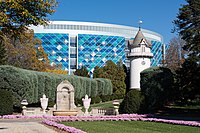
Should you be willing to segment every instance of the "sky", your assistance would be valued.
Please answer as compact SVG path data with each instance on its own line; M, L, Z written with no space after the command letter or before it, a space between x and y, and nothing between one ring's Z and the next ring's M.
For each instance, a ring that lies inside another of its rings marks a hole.
M181 8L183 4L186 4L185 0L58 0L59 3L55 13L48 18L52 21L78 21L91 22L106 23L123 25L128 26L138 27L139 19L143 22L141 27L145 29L153 31L158 33L163 36L164 43L169 43L170 39L177 35L177 33L171 33L174 26L172 22L176 17L180 8Z

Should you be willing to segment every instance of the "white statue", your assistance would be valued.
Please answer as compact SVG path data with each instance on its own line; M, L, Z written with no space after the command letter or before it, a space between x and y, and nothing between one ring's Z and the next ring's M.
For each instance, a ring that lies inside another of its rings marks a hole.
M83 103L85 110L85 114L87 115L88 114L88 110L90 106L91 98L88 98L88 95L86 93L85 98L82 98Z
M43 110L44 115L45 113L45 111L48 105L48 97L47 99L45 94L44 93L42 98L40 98L41 106Z

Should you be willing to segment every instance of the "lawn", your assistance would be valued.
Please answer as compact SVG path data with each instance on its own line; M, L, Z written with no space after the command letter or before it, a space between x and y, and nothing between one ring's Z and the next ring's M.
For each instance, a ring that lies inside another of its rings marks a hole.
M66 124L65 125L74 127L80 129L89 133L129 133L133 132L144 133L153 133L151 132L158 133L168 132L173 133L180 133L178 132L185 133L200 133L200 128L198 127L192 127L188 126L176 125L161 123L150 122L136 121L95 121L91 122L87 121L88 122L83 121L85 122L62 122L62 124Z
M105 108L113 108L113 101L107 101L109 102L104 102L96 104L91 104L90 108L91 107ZM122 99L120 99L120 104L122 101Z

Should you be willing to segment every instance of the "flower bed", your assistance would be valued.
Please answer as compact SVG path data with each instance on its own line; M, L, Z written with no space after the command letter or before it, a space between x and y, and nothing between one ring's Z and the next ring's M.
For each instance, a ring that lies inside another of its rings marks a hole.
M73 127L66 126L62 124L58 124L61 122L65 122L84 121L141 121L158 122L172 124L189 126L193 126L200 127L200 122L192 121L175 120L171 120L154 118L153 117L152 115L148 115L130 114L121 114L123 115L119 115L113 116L114 115L108 116L29 116L13 115L9 115L1 116L0 119L43 119L43 123L50 126L53 126L64 131L66 131L72 133L85 133L85 132L79 129L77 129Z
M65 126L64 124L60 124L56 122L48 120L44 120L43 122L44 124L58 128L58 129L66 131L70 133L86 133L86 132L79 129L73 127Z

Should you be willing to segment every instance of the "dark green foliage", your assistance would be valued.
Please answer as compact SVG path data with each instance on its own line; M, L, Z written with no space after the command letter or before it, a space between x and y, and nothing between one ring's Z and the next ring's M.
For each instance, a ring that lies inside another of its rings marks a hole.
M2 89L0 89L0 102L1 100L0 105L0 115L6 115L14 113L13 112L13 106L12 93L9 91Z
M134 90L130 90L126 95L124 98L124 99L120 105L119 109L119 113L122 114L127 114L138 113L140 112L143 100L143 98L140 92L140 91L133 89Z
M49 98L49 101L55 101L56 93L56 89L59 84L64 80L67 80L74 86L75 90L75 98L81 99L86 94L90 97L96 97L97 95L108 95L112 94L112 85L110 80L104 79L90 79L88 78L71 75L66 75L49 73L32 71L18 68L4 65L6 66L0 66L0 89L3 88L7 89L11 91L13 95L13 100L15 105L19 105L21 100L23 99L27 99L29 104L38 102L40 97L44 94ZM102 93L98 94L98 91Z
M187 102L187 100L199 99L200 97L200 91L199 86L200 76L200 16L200 0L186 0L186 4L182 6L179 10L179 13L176 20L174 22L176 26L177 30L182 37L182 39L186 41L186 45L184 45L183 49L187 51L188 54L185 61L182 65L180 69L176 72L177 76L176 79L177 81L176 88L178 88L177 98L183 102Z
M145 97L145 101L146 111L151 112L149 111L153 111L156 109L161 107L166 103L172 99L174 98L170 96L173 96L174 91L172 90L174 83L174 79L173 74L170 69L162 67L151 67L153 68L149 68L141 72L141 82L140 80L141 86L141 91L142 93Z
M79 107L79 106L83 106L83 102L82 99L76 98L75 101L75 105Z
M191 60L186 60L183 64L181 68L180 69L176 71L176 88L175 88L177 92L176 96L176 100L180 100L185 103L189 100L199 99L200 97L200 90L199 86L200 76L200 66L195 62Z
M88 71L86 67L85 66L79 69L75 69L77 70L74 72L74 75L85 77L90 77L88 73Z
M179 9L179 13L176 20L174 22L177 28L176 30L179 32L182 37L182 39L186 41L186 45L182 48L184 48L184 50L188 51L189 55L188 56L195 61L199 62L200 60L200 53L199 55L200 49L200 28L200 16L199 18L200 10L200 0L186 0L187 3L184 5Z
M106 102L111 100L111 95L103 95L101 96L102 102Z
M91 100L91 104L100 103L102 101L100 97L101 96L95 96L97 97L92 97Z

